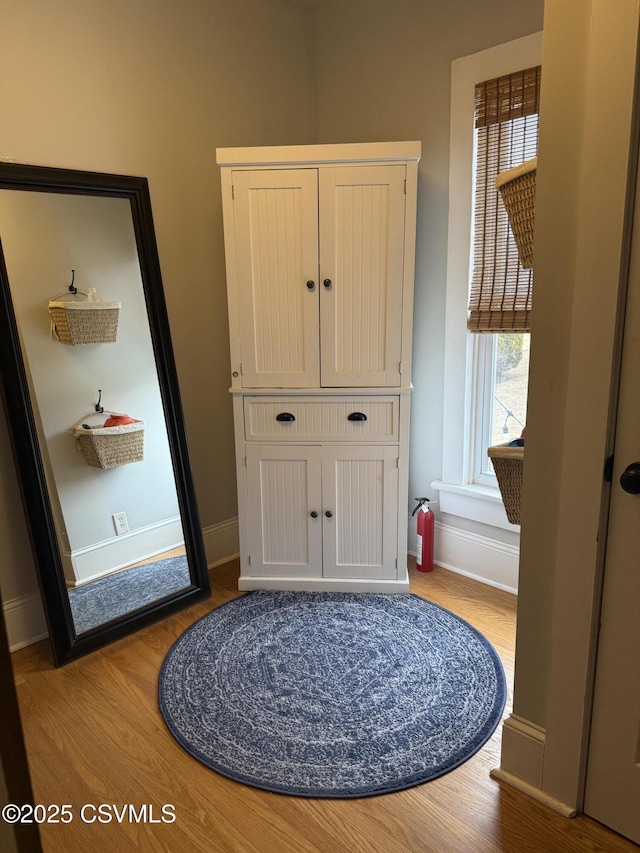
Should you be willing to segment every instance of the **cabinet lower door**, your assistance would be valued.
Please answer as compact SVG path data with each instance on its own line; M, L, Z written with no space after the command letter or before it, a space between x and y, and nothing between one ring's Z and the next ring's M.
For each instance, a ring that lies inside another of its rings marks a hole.
M249 572L251 576L311 578L322 576L322 529L321 448L317 446L285 446L247 445L248 531L250 561ZM312 511L318 515L314 519L311 515Z
M323 507L323 577L343 578L395 579L397 575L398 520L398 446L335 447L324 446L322 461Z

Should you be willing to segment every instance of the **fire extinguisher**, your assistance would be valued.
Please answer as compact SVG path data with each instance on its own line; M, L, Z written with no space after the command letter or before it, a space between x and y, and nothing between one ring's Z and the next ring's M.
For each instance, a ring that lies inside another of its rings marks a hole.
M435 516L429 505L429 499L425 497L415 498L418 503L412 514L412 517L418 514L417 523L417 570L423 572L429 572L433 571L434 549L434 528Z

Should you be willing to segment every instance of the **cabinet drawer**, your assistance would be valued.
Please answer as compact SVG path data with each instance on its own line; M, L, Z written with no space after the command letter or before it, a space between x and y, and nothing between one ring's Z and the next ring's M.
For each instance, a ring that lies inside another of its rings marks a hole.
M399 396L317 397L265 397L257 396L244 398L245 436L247 441L334 439L342 441L398 441Z

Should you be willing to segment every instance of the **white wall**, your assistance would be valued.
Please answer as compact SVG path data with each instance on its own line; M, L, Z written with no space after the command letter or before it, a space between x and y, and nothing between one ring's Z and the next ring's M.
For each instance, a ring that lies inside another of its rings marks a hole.
M49 489L61 514L57 514L59 543L67 554L102 545L115 536L112 513L125 511L133 545L137 529L169 523L180 514L144 298L130 205L127 199L6 191L0 192L0 230L13 301L31 385L32 400L41 434L41 445L47 459ZM48 301L62 295L66 299L72 268L75 272L75 285L81 292L92 286L103 300L121 303L116 343L68 347L50 336ZM102 425L109 412L97 417L94 408L100 388L105 409L128 413L144 422L144 459L139 462L107 470L88 466L69 430L80 420ZM129 551L132 562L151 556L140 542ZM104 572L114 569L105 556L102 567Z
M220 530L225 549L233 531L226 522L237 515L235 484L225 278L219 171L215 161L216 146L312 143L310 10L279 0L119 0L60 0L54 4L44 0L3 0L0 39L0 157L18 162L146 176L149 182L163 278L200 515L204 530ZM37 601L37 586L4 417L0 429L0 538L3 548L0 582L5 603L16 609L22 601Z
M231 412L227 397L228 354L219 178L214 155L215 146L415 139L422 141L418 230L411 491L420 495L440 475L444 386L442 366L447 236L450 70L452 60L542 29L544 0L324 0L311 10L277 0L149 0L59 0L4 1L0 39L0 156L41 164L148 175L200 508L205 527L235 515ZM522 541L527 577L520 599L516 693L519 712L534 722L547 723L549 686L558 700L551 705L553 742L573 731L570 747L576 753L575 711L561 697L575 654L569 634L576 620L570 605L580 608L580 632L588 630L593 597L596 503L592 485L600 478L611 352L592 345L590 287L573 263L578 204L592 199L585 175L578 181L585 111L598 121L598 93L587 80L590 33L594 33L604 66L613 69L618 55L593 23L592 8L615 24L611 9L628 9L633 0L546 0L550 24L543 65L566 77L575 99L564 97L559 84L553 109L546 103L544 75L542 145L562 154L541 178L540 202L551 214L546 228L547 265L554 268L534 321L545 334L544 346L533 351L531 403L552 401L566 427L560 436L544 427L542 409L532 416L523 511L533 525ZM4 419L0 419L0 535L4 551L0 579L5 599L35 594L35 580ZM608 146L590 125L591 166ZM564 189L560 204L548 185L557 174ZM583 245L602 245L601 237L588 241L593 219L583 234ZM556 749L556 780L568 756ZM554 259L560 243L566 248L560 271ZM625 105L613 98L618 127ZM582 439L577 443L570 419L581 425ZM582 574L585 553L591 562L587 582ZM589 496L588 535L585 539L585 499ZM552 651L552 622L561 636ZM599 205L586 206L589 217L603 211ZM597 403L594 408L593 375L597 378ZM584 675L584 650L582 654L578 676ZM562 270L570 278L556 282Z
M409 494L437 497L430 484L442 478L443 411L447 390L444 381L444 344L449 192L449 141L451 85L451 62L456 59L543 29L543 0L507 0L427 2L420 0L324 0L315 11L315 88L318 142L422 140L419 181L413 351L413 381ZM442 513L436 539L446 530L452 559L468 554L467 545L489 543L487 558L500 560L505 556L517 568L518 533Z
M311 9L279 0L185 0L179 7L167 0L116 0L106 5L98 0L62 0L58 3L5 1L0 39L0 156L41 164L148 176L201 519L206 530L236 516L231 409L227 395L229 363L219 173L214 160L217 146L419 139L423 146L420 174L414 351L414 393L410 494L426 494L441 472L443 383L443 341L447 235L450 72L452 59L541 29L543 0L511 0L428 2L419 0L325 0ZM31 563L5 431L0 501L5 505L0 531L9 558L0 578L6 598L35 593L32 567L17 571L10 565ZM455 519L455 523L482 535L487 530Z

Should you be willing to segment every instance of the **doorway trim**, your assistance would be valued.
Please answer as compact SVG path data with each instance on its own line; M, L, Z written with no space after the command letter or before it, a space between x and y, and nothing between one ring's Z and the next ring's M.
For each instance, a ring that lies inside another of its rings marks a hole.
M638 137L636 95L639 0L618 0L614 16L607 0L545 0L535 262L536 286L527 435L532 439L525 456L514 712L505 723L501 768L495 774L567 815L582 810L604 558L609 488L602 475L605 461L612 451L615 404L619 371L620 325L626 283ZM549 405L555 406L557 428L553 432L545 422ZM528 736L533 729L539 733L534 750Z

